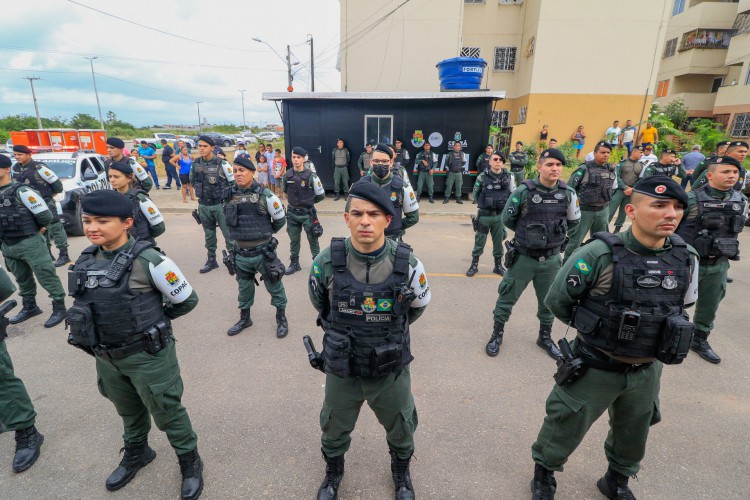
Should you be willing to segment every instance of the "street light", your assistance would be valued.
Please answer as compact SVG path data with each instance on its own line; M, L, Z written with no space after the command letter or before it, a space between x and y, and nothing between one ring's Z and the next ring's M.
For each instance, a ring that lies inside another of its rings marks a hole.
M196 101L197 109L198 113L199 127L199 135L202 134L202 124L200 112L200 104L204 102L202 101Z
M247 130L246 123L245 115L244 100L244 95L245 89L241 89L237 91L241 93L242 106L243 126L243 130Z
M93 64L93 60L99 58L96 56L92 57L83 57L90 61L91 69L92 76L96 99L99 117L100 125L101 129L104 130L104 125L102 117L102 113L99 100L95 77L94 69Z
M287 54L286 58L282 57L270 44L260 39L260 38L255 37L251 40L267 45L273 52L273 53L283 61L284 61L287 66L288 74L288 91L292 92L292 77L291 66L296 65L300 63L298 62L291 63L290 45L287 45Z

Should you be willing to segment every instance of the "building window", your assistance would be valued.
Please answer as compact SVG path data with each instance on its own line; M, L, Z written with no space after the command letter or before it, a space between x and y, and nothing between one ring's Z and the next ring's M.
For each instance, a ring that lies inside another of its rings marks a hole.
M492 111L491 126L496 127L503 128L507 128L509 125L509 116L510 112L506 110L499 111Z
M494 71L514 71L516 66L516 57L517 47L495 47L494 58Z
M733 125L731 129L730 136L735 137L750 137L750 113L743 113L741 114L736 114L734 120Z
M471 4L480 4L485 3L484 0L464 0L464 3Z
M518 122L520 124L522 124L526 122L527 111L527 107L526 105L519 107L519 111Z
M733 27L734 32L732 36L744 33L750 32L750 10L738 14L735 20Z
M462 47L460 55L462 57L480 58L480 53L481 52L480 47Z
M667 95L669 87L670 80L664 80L658 82L656 97L664 97Z
M663 54L663 58L674 56L676 52L678 39L677 38L673 38L673 39L668 40L665 45L664 53Z
M700 28L683 34L679 49L679 51L689 50L694 48L701 49L728 49L733 29L704 29Z
M375 144L381 143L385 144L389 144L393 142L393 115L365 115L365 131L364 144L370 143Z
M498 3L502 5L521 5L523 2L523 0L498 0Z
M745 85L750 85L750 65L748 65L748 71L746 76Z
M687 0L674 0L674 4L673 9L672 16L675 16L681 13L685 10L685 5L686 7Z
M724 77L719 77L713 79L710 93L717 93L719 89L723 86L724 81Z

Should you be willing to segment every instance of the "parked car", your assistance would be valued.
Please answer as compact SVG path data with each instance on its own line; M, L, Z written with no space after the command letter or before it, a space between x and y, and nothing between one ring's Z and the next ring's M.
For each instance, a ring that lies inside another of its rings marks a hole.
M214 140L217 146L221 146L228 147L236 144L236 139L232 137L222 134L214 132L205 132L201 135L204 135L210 137Z
M143 141L146 141L149 146L155 150L161 148L161 139L166 139L169 145L175 144L178 138L175 134L167 133L155 133L153 137L145 138L138 138L134 139L135 144L139 144Z
M195 148L197 143L197 137L190 136L184 135L177 135L177 140L181 140L185 142L185 144L189 146L191 148Z
M267 141L279 140L281 138L278 133L272 132L261 132L257 134L257 138Z

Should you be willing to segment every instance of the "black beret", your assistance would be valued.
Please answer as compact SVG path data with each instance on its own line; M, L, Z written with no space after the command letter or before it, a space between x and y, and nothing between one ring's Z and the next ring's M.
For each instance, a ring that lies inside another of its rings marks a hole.
M13 151L21 153L32 154L32 151L25 145L14 145L13 147Z
M122 149L125 148L125 144L123 140L119 138L115 137L110 137L106 139L106 144L116 148Z
M642 151L644 150L644 146L642 145L635 145L637 146L633 146L633 150L638 150Z
M308 151L301 147L295 147L293 148L292 149L292 154L296 154L296 155L304 157L308 155Z
M240 156L234 159L233 163L242 167L250 170L255 171L256 169L255 165L248 159L244 157Z
M11 159L4 155L0 155L0 168L10 168L12 164L12 163Z
M392 159L393 157L393 151L389 145L379 143L375 146L374 151L378 151L382 152L386 154Z
M728 146L733 142L731 141L721 141L717 143L717 149L722 146Z
M403 143L404 142L400 139L402 138L396 138L394 141L394 143L399 142Z
M555 148L550 148L545 150L541 153L540 158L545 158L550 157L558 160L564 165L566 165L566 160L564 155L559 149Z
M645 177L639 180L633 188L634 191L654 198L663 199L675 199L681 202L684 208L688 206L688 196L684 189L676 182L671 178L659 175Z
M722 165L729 164L735 166L739 169L743 168L740 162L736 159L730 156L724 156L719 158L718 158L713 161L708 165L717 164Z
M662 155L667 154L676 154L676 151L672 149L668 148L667 148L663 150L662 151L661 153Z
M491 156L496 155L500 157L503 161L503 162L505 161L505 157L503 153L500 151L499 151L496 150L491 153ZM490 147L489 145L488 147Z
M750 146L747 142L743 141L733 141L729 143L729 147L741 147L750 148Z
M605 141L600 141L595 145L595 149L599 148L604 147L611 150L612 148L612 146L609 142Z
M369 142L367 143L366 143L365 147L373 147L373 144Z
M348 195L350 197L364 199L380 207L387 215L396 216L394 206L389 196L390 188L386 189L379 186L373 182L365 179L361 179L353 184Z
M113 190L107 189L102 189L93 191L85 195L81 201L81 209L83 213L91 215L121 217L132 217L134 209L133 204L129 197Z
M114 162L109 166L110 170L114 169L123 173L127 175L133 174L133 170L131 166L127 160L124 162Z
M339 137L338 139L337 137L337 143L338 141L345 142L343 138Z
M198 141L202 141L210 145L210 146L214 146L216 145L214 140L210 137L209 136L201 135L198 140Z

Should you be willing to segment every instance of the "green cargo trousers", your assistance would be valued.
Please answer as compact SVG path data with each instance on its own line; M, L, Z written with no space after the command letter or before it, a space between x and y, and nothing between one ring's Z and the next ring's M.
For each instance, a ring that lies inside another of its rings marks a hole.
M51 242L54 241L55 246L59 249L67 249L68 245L67 236L59 217L55 203L48 203L48 207L54 216L54 219L52 223L48 225L44 234L47 245L49 248L51 246Z
M210 205L199 204L199 215L202 221L202 225L204 232L205 242L205 246L209 255L215 256L217 248L216 226L217 222L225 240L225 245L228 252L233 244L226 223L222 204Z
M572 227L569 232L569 240L565 252L563 262L565 262L573 252L580 247L589 230L592 236L595 232L608 231L608 218L609 210L605 207L604 209L596 211L585 210L581 210L581 216L579 224Z
M193 451L197 446L197 436L193 430L187 411L181 402L183 386L176 354L175 340L171 340L168 345L156 354L149 354L144 351L118 360L109 360L96 356L96 364L99 392L113 403L124 424L123 440L134 443L146 442L151 426L151 416L159 429L165 432L170 443L178 455Z
M519 255L515 263L508 269L498 287L498 296L493 313L494 321L505 323L509 320L513 307L520 298L529 283L533 282L538 304L537 316L541 325L551 325L554 321L554 316L544 304L544 299L551 287L555 277L561 266L561 257L558 253L540 262L536 259L525 255Z
M461 198L462 194L463 172L448 172L447 175L444 196L445 199L450 199L452 190L455 184L455 195L457 200Z
M309 244L313 260L320 252L319 239L312 236L311 232L312 220L312 215L301 215L287 211L287 232L290 238L290 255L293 260L299 257L301 242L301 234L304 229Z
M659 401L660 380L663 366L657 360L652 366L633 373L617 373L591 368L578 380L566 387L554 386L546 402L546 415L536 441L531 447L534 462L551 471L561 471L568 458L578 446L593 423L607 410L609 415L610 429L604 445L605 454L611 468L624 476L634 476L640 469L641 461L645 454L646 444L650 426L660 422Z
M503 242L508 234L502 221L502 214L492 216L481 216L478 218L479 230L475 232L475 243L472 252L472 257L478 257L483 254L487 239L489 234L491 234L492 242L492 253L494 258L502 258L504 251ZM488 227L488 233L482 231L482 226Z
M348 451L351 441L351 433L354 429L362 405L366 401L386 431L386 438L390 450L394 451L399 458L405 459L411 457L414 450L413 436L418 424L418 418L411 389L410 376L410 368L406 365L400 375L391 374L383 377L373 378L350 377L344 378L326 374L325 397L320 415L322 451L329 457L341 456Z
M341 193L346 195L349 189L349 175L348 166L334 166L334 193L336 194Z
M729 263L727 259L722 259L714 264L705 264L701 263L699 266L698 299L696 303L693 317L693 321L697 330L708 333L713 329L717 311L720 303L726 295L727 281L727 274L729 267Z
M512 175L514 176L515 186L519 187L521 183L524 179L524 175L525 173L524 169L520 169L522 170L515 171L511 170Z
M0 341L0 433L5 432L25 429L35 424L36 413L23 382L15 375L11 359L5 341Z
M39 280L39 284L47 291L52 300L64 300L66 293L56 272L52 259L42 236L37 234L12 245L3 242L0 248L4 256L6 266L15 277L19 288L20 297L35 298L37 290L34 275Z
M428 170L423 171L419 171L417 181L417 190L416 195L421 196L423 192L423 189L426 183L428 195L431 199L434 195L434 181L433 174L430 174Z
M621 228L624 224L626 216L624 205L630 204L631 196L626 196L623 190L617 189L614 193L609 205L609 215L608 217L610 224L617 213L617 217L614 226Z
M287 304L287 299L282 281L282 279L273 284L267 278L263 254L251 257L246 257L236 254L235 259L236 278L239 286L239 291L238 300L240 309L249 309L254 303L256 285L253 278L256 273L261 274L266 289L271 296L271 305L281 309L285 309Z

